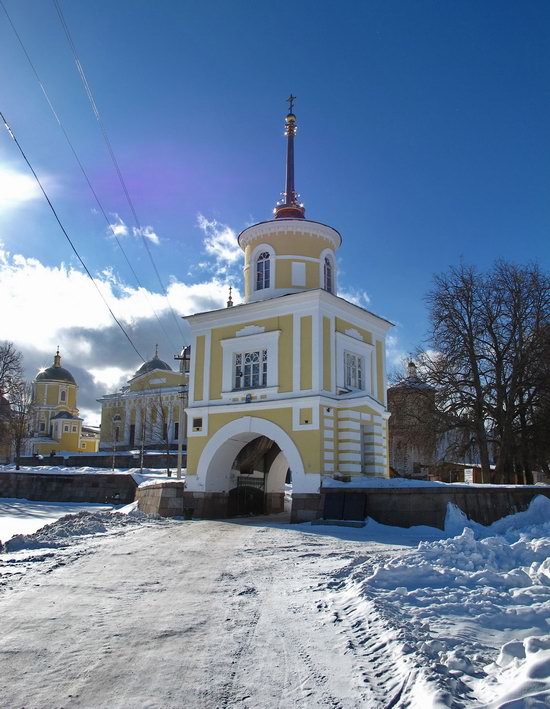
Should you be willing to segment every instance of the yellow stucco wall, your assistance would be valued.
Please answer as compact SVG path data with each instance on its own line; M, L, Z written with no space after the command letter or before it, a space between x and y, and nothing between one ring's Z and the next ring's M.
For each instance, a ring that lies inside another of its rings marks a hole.
M181 372L165 371L154 371L131 381L129 387L131 392L153 391L158 390L161 396L163 389L177 386L183 383L183 377ZM158 382L162 379L166 380L163 382Z
M292 408L283 409L255 410L252 416L270 421L284 430L292 439L299 451L303 462L305 472L317 473L321 472L321 430L292 431ZM242 417L243 413L211 413L208 418L208 436L194 436L189 438L187 457L187 473L191 475L196 474L200 457L208 440L221 428L232 421ZM228 461L229 466L232 461Z
M245 262L244 266L245 282L245 294L247 298L254 289L255 272L250 260L253 252L259 244L266 244L273 248L276 258L275 287L279 289L293 288L292 279L292 259L278 259L277 256L296 256L296 261L300 262L300 257L315 258L318 262L305 261L306 267L306 289L314 289L322 287L321 280L320 257L322 252L329 248L332 253L335 264L335 254L330 242L318 236L292 232L273 232L275 233L260 236L247 246L245 250Z

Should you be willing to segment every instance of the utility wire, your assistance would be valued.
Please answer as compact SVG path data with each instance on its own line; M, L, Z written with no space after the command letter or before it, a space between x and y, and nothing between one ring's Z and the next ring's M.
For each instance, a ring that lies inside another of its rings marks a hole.
M172 339L166 330L160 319L158 314L152 304L151 299L147 290L142 284L125 251L113 225L106 212L96 192L69 136L51 101L47 91L27 50L5 6L3 0L0 0L0 4L4 11L15 35L24 53L38 83L54 117L63 133L66 140L94 197L97 204L130 269L139 288L143 290L149 302L151 308L163 333L170 342L171 346L176 350Z
M118 162L113 149L104 124L85 73L69 29L58 0L53 0L59 19L72 52L76 67L93 112L99 124L103 138L118 176L119 181L121 185L135 222L137 231L141 238L169 307L174 320L182 338L185 337L179 320L171 305L168 294L156 265L151 251L135 209Z
M61 221L53 205L38 176L8 123L2 112L0 110L0 116L8 132L18 148L23 158L31 171L43 194L59 226L85 271L99 294L114 320L140 359L145 362L144 358L138 350L125 329L114 313L79 253Z

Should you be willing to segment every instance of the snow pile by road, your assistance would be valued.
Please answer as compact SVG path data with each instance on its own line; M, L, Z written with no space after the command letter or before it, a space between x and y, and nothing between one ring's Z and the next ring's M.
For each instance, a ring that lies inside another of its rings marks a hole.
M394 673L402 677L402 691L408 693L413 704L457 706L480 704L493 707L511 706L506 702L521 702L513 706L550 706L550 500L540 495L533 500L528 510L501 520L487 527L468 521L456 507L448 513L446 531L455 535L445 539L419 543L416 549L405 555L380 555L349 567L339 574L339 587L345 599L344 611L355 623L359 640L375 631L383 633L393 653Z
M120 512L98 512L92 513L83 511L76 514L65 515L52 524L48 524L32 534L26 535L14 535L5 545L5 550L9 552L41 548L56 548L68 546L75 538L93 535L103 534L142 524L149 517L135 509L135 505L129 505Z
M113 509L112 505L89 503L34 501L21 498L0 498L0 541L5 542L17 534L31 534L47 524L51 523L68 514L73 514L83 511L93 512L100 511L109 511Z

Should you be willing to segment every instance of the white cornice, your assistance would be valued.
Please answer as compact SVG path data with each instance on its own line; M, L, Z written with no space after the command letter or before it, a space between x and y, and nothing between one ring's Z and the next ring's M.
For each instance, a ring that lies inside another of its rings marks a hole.
M365 316L369 322L369 329L382 336L394 324L389 321L361 307L342 298L321 289L312 289L259 301L244 303L235 306L196 314L183 317L199 335L213 327L230 326L270 317L286 315L322 304L328 313L345 319L356 327L365 328Z
M243 252L251 242L269 235L286 232L311 235L321 238L327 241L331 244L333 249L338 249L342 242L342 238L338 231L331 227L318 222L302 219L279 219L259 223L249 227L241 232L238 237L238 242Z
M384 419L389 418L390 414L383 405L368 395L356 396L352 399L333 398L326 395L315 394L310 396L299 395L267 400L255 400L248 403L228 403L222 399L215 402L201 402L194 405L189 405L184 409L189 416L195 416L212 414L243 413L258 410L264 411L272 409L278 410L288 408L319 406L340 410L352 410L364 406L368 407ZM261 388L256 390L249 390L253 393L262 392Z

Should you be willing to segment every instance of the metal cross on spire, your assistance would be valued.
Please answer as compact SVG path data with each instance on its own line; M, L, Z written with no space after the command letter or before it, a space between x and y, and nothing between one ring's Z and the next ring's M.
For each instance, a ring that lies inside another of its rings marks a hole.
M293 108L294 102L297 97L290 94L290 95L287 100L289 104L289 114L292 114L293 112Z

